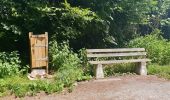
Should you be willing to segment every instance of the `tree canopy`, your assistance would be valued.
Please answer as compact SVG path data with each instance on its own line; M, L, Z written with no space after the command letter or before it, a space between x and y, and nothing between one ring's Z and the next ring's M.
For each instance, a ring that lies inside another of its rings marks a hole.
M170 25L170 0L2 0L0 3L0 41L1 39L0 46L1 44L0 51L8 51L19 50L22 54L26 56L25 52L28 52L28 32L32 31L33 32L39 34L45 32L49 32L49 40L56 40L59 42L65 41L69 41L70 46L75 50L78 50L82 48L107 48L122 47L130 40L134 38L139 35L147 34L151 33L154 29L161 29L163 37L170 38L170 35L168 34Z

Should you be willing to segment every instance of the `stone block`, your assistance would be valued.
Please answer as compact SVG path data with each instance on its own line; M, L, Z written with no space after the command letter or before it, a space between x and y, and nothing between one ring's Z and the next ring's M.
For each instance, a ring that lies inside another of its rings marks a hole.
M96 79L104 78L104 74L102 64L98 64L96 67Z

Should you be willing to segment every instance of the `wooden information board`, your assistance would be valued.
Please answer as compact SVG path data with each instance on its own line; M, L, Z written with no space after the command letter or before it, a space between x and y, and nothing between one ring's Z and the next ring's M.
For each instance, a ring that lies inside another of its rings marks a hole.
M30 51L31 57L30 56L31 60L30 58L31 62L31 69L36 68L41 68L45 67L46 69L46 73L48 73L48 34L46 31L45 34L35 35L34 36L32 32L29 32L30 47Z

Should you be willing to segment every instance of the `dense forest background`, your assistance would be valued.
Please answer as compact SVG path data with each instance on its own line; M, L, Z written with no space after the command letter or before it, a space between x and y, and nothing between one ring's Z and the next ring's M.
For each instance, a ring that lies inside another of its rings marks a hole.
M0 3L0 51L8 52L18 50L23 60L27 60L24 62L28 63L29 53L29 47L28 32L34 32L34 34L40 34L45 32L49 32L49 41L55 40L60 43L64 41L69 41L70 46L76 51L82 48L111 48L124 47L130 40L142 35L153 33L157 34L158 33L162 35L165 39L170 39L170 0L1 0ZM158 30L160 31L156 33L152 31Z

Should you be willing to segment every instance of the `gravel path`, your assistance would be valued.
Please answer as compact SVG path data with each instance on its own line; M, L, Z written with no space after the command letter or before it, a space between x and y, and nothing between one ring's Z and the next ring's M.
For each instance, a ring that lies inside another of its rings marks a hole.
M26 97L22 99L27 100L33 100L37 99L44 100L169 100L170 98L170 81L167 81L163 79L158 78L155 76L125 76L121 77L117 77L99 80L95 80L88 82L84 82L78 83L78 86L76 86L72 93L53 94L51 95L38 94L37 96L33 97ZM3 98L6 99L8 98Z

